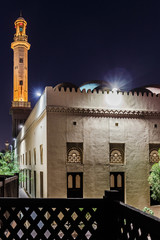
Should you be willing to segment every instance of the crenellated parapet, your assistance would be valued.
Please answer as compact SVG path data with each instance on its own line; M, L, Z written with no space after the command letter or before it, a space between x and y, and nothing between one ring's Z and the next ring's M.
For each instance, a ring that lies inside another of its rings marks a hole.
M60 106L69 107L88 108L103 109L107 109L111 110L112 109L132 111L149 111L153 112L156 111L160 112L160 94L158 95L152 93L142 92L124 92L118 91L102 90L98 90L94 89L93 91L90 90L86 91L85 89L81 90L78 88L63 88L65 87L58 88L46 87L48 98L47 96L48 101L48 105Z
M107 93L107 94L115 92L115 91L107 90L97 89L91 90L92 89L85 90L87 89L80 90L80 88L76 88L72 87L74 88L66 87L67 88L63 87L57 88L58 87L53 87L53 91L60 92L75 92L79 93L77 92L84 93L92 93L103 94ZM116 91L116 93L119 94L131 96L131 95L134 96L142 96L146 97L144 96L151 97L159 97L160 95L160 94L156 94L149 92L145 92L129 91Z

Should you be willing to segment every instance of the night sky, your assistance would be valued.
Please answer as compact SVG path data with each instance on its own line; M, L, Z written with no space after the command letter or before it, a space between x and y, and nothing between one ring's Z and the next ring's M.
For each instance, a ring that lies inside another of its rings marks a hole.
M99 1L77 0L71 1L67 0L57 1L6 1L0 3L0 71L1 90L0 93L0 150L4 147L4 143L7 139L11 143L11 117L9 114L12 99L13 73L13 52L10 46L15 32L14 21L20 16L20 10L22 10L22 15L28 23L27 28L27 33L31 47L29 51L29 99L33 107L36 102L35 91L39 88L42 92L45 86L53 86L61 82L71 82L78 86L85 82L93 80L118 81L121 87L119 88L128 90L137 87L152 84L160 84L160 1L134 0L121 1L123 0Z

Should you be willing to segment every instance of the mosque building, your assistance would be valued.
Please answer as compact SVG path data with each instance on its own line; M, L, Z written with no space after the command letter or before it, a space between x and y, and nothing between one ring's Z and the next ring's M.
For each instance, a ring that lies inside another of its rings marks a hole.
M146 206L151 206L150 195L150 187L148 183L148 177L152 164L159 161L158 150L160 147L160 95L152 91L158 91L158 87L149 87L128 92L123 92L116 89L110 89L109 83L101 81L93 81L86 83L79 87L69 83L62 83L55 86L47 86L32 111L30 103L28 100L28 61L27 57L30 46L26 33L26 21L21 17L15 21L16 33L14 37L14 41L11 45L14 52L14 79L13 100L11 109L13 124L13 135L16 136L15 146L15 150L17 154L22 172L28 176L27 181L22 183L22 185L31 197L58 198L102 198L105 190L114 189L118 189L121 195L121 199L126 203L141 209ZM24 126L20 129L20 123Z

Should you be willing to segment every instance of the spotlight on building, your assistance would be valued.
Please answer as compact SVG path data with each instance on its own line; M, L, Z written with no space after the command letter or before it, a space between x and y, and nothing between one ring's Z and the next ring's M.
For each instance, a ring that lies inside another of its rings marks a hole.
M23 124L20 124L19 127L21 130L23 128Z
M108 104L114 108L115 107L116 107L121 104L122 100L122 95L120 93L120 89L116 87L113 87L111 92L110 93L106 95L106 100L107 104Z
M5 151L8 151L9 149L9 145L10 145L8 141L6 141L5 144Z
M41 96L41 92L39 91L37 91L36 94L37 97L40 97Z
M118 90L115 86L112 90L112 92L117 92Z

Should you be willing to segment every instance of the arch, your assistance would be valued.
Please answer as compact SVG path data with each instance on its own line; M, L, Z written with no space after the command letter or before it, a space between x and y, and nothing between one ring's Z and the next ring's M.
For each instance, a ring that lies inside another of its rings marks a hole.
M119 173L117 176L117 187L122 187L122 177Z
M110 177L110 187L115 187L115 178L113 174L111 174Z
M76 188L80 188L81 186L81 178L79 174L77 175L76 176L76 180L75 178L76 181L76 185L75 183L76 187Z
M68 188L73 188L73 179L72 175L68 175Z

